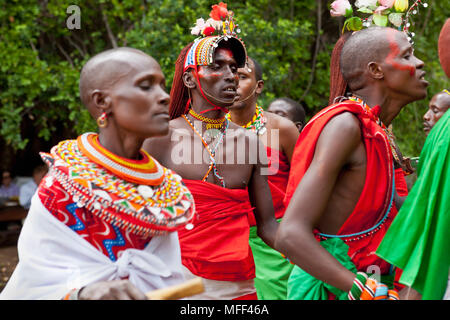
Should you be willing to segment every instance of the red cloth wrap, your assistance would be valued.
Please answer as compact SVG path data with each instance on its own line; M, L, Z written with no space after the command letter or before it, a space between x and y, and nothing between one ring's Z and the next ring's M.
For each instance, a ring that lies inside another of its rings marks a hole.
M344 101L344 102L332 105L324 109L314 116L302 131L295 148L292 159L290 175L286 193L285 204L288 204L304 174L307 170L313 158L317 141L325 125L335 116L344 112L350 112L358 118L361 124L361 132L367 158L365 184L359 199L353 211L338 231L337 235L352 235L372 228L380 222L388 209L391 200L393 184L393 159L387 136L375 120L381 108L375 107L368 111L359 104L352 101ZM389 273L390 265L375 255L375 251L397 212L393 203L390 212L381 225L375 229L360 235L342 238L349 247L348 255L359 271L368 272L367 267L374 265L380 267L381 274ZM316 229L316 237L320 240L319 234Z
M228 189L203 181L182 179L193 195L197 213L196 221L192 230L185 229L178 231L183 265L196 275L208 279L226 281L241 281L255 278L255 268L252 253L249 244L249 225L247 216L253 211L249 199L247 189Z
M282 218L286 209L284 202L285 193L289 175L290 166L288 158L284 153L276 149L266 147L267 155L269 162L269 168L268 182L271 192L273 205L276 219ZM249 219L250 226L255 226L256 222L253 211L248 217Z
M406 197L408 195L408 191L407 184L405 177L405 174L402 168L397 168L399 169L395 169L395 187L398 195L402 197Z

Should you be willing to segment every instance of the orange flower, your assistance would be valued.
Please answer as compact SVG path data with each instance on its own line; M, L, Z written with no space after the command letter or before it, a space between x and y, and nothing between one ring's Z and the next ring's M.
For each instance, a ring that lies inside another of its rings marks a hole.
M212 9L213 9L210 14L210 17L215 20L221 20L226 18L228 14L227 5L226 3L221 2L217 5L212 5Z

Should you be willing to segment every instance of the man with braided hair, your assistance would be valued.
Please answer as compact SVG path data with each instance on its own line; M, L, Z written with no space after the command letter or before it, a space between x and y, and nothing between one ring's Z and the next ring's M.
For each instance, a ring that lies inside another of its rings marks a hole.
M225 21L214 20L199 31L205 36L197 39L182 50L176 62L175 71L171 92L169 136L149 139L144 144L144 148L150 152L164 165L177 172L194 196L198 218L194 223L193 229L179 232L182 257L186 277L200 276L204 279L205 293L192 297L196 299L257 299L254 283L255 267L249 243L249 226L248 215L254 213L259 236L272 248L278 224L274 216L274 210L270 191L264 171L267 161L264 147L256 135L243 129L224 117L235 101L239 82L238 68L244 67L247 57L244 44L236 37L232 12L226 9L226 4L212 7L211 17L221 16ZM219 31L219 35L211 35L212 30Z
M372 273L374 268L382 276L381 283L393 282L389 264L376 256L374 252L397 212L397 204L395 200L394 165L399 159L392 134L387 128L404 106L413 101L425 98L427 83L424 79L423 62L415 57L410 43L402 32L389 28L371 27L354 33L345 43L340 56L340 68L352 96L334 104L316 114L303 129L294 151L289 180L285 199L288 206L277 234L276 247L296 264L290 276L288 287L288 298L293 299L387 299L388 289L380 283L366 278L368 273ZM396 293L391 291L392 299L396 298Z

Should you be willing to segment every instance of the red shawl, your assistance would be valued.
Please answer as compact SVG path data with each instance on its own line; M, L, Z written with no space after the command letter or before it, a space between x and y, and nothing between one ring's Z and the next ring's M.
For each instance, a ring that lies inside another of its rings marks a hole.
M178 232L181 246L182 262L193 274L209 279L227 281L240 281L255 278L255 268L252 253L249 244L249 225L247 216L253 211L249 199L247 189L228 189L206 182L182 179L193 195L197 213L197 219L192 230L184 229Z
M287 183L288 182L290 166L288 158L284 153L276 149L266 147L267 155L269 162L269 169L268 182L271 192L272 198L275 214L275 218L278 219L283 217L286 208L284 204L284 200ZM253 212L248 216L249 220L250 226L256 226L256 221Z
M375 251L397 211L392 203L394 170L393 165L393 159L388 140L386 135L380 126L375 121L380 109L375 107L369 111L357 102L347 101L327 107L319 112L304 128L296 144L291 163L291 170L284 203L287 205L311 162L315 151L315 147L321 132L331 118L344 112L350 112L358 118L361 124L361 132L367 155L366 180L362 192L353 212L342 226L337 234L344 240L349 247L348 254L358 270L366 272L368 267L372 265L377 265L383 275L389 271L390 265L376 256ZM317 239L326 239L328 235L316 233Z

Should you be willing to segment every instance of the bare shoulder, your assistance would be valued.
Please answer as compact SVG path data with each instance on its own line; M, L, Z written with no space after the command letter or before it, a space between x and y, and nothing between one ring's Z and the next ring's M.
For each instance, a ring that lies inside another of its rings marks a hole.
M314 159L321 164L321 168L328 168L325 170L335 170L336 173L341 170L343 165L353 163L355 159L361 156L360 152L364 152L361 146L363 144L360 123L357 117L351 113L345 112L332 118L325 126L320 134L315 150Z
M297 132L298 130L294 123L290 120L286 118L271 112L265 111L265 114L267 118L268 122L272 128L276 128L282 130L284 130L295 129Z
M345 112L334 117L326 124L321 133L317 142L315 154L322 158L322 156L329 157L334 161L339 159L343 161L353 154L353 152L362 144L362 137L360 123L356 116L349 112Z
M344 112L332 118L326 125L324 129L324 133L326 131L336 135L340 137L348 137L361 138L361 124L359 120L355 115L350 112Z

